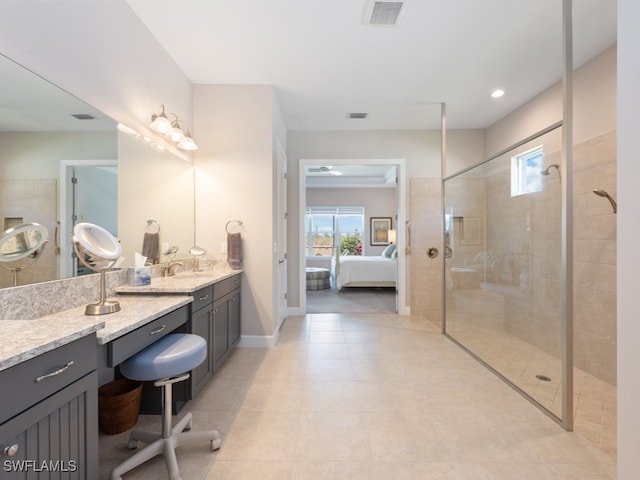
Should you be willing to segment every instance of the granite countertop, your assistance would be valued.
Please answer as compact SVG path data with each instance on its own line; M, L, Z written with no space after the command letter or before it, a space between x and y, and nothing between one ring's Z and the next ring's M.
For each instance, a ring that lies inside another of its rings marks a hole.
M85 305L32 320L0 320L0 371L96 332L98 344L105 344L157 318L192 302L193 298L185 295L123 295L116 297L122 307L120 311L104 315L85 315Z
M86 316L82 318L75 318L69 317L57 319L53 322L51 318L30 320L4 320L0 321L0 365L1 371L54 349L91 334L104 327L104 318Z
M153 277L150 285L140 286L120 286L115 289L120 294L125 294L133 293L137 294L158 293L166 294L175 293L190 294L200 289L223 280L232 276L242 273L242 270L235 270L228 268L214 268L216 269L200 272L195 272L191 271L179 272L174 276L170 277Z

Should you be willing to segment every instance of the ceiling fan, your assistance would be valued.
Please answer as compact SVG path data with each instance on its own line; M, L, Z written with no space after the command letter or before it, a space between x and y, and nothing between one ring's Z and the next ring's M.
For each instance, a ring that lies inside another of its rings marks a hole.
M321 166L319 167L309 167L308 172L311 173L318 173L329 174L337 176L343 175L343 172L337 171L338 170L333 170L333 166Z

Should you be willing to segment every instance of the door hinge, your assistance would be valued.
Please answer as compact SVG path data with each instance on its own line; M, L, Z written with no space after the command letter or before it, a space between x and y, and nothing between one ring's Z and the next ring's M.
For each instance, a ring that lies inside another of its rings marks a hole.
M286 291L284 294L284 299L287 300L288 299L288 295Z

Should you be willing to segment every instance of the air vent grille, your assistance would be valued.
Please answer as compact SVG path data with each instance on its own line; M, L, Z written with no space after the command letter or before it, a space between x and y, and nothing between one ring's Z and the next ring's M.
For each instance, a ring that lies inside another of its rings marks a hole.
M97 118L89 114L72 114L73 117L79 120L92 120Z
M352 112L347 114L347 118L352 119L363 119L367 118L368 114L363 112Z
M387 1L381 1L373 0L371 5L369 7L369 14L367 17L367 25L392 26L396 25L405 6L405 0Z

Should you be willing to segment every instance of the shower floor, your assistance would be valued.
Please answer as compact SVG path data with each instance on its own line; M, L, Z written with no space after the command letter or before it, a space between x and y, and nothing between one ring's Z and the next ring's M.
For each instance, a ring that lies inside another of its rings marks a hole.
M484 328L472 324L472 318L468 315L447 314L447 333L510 381L556 415L561 418L562 404L562 377L561 360L500 329L488 327ZM573 400L574 416L574 429L609 454L615 455L617 451L617 440L616 387L605 382L577 368L574 368L574 396ZM540 380L536 375L548 377L550 381Z

